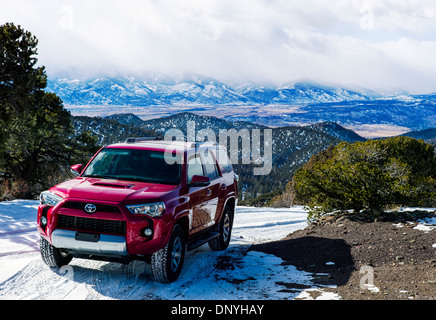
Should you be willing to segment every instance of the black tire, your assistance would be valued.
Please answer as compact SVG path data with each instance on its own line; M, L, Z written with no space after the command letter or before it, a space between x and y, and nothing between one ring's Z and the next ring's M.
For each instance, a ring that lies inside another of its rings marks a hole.
M151 267L153 276L156 281L167 283L175 281L180 274L183 266L185 256L186 244L185 233L180 225L176 225L173 229L168 243L160 250L151 255Z
M68 265L72 260L72 256L58 248L54 247L52 244L42 237L41 236L40 243L40 251L43 261L50 267L60 267L64 265Z
M210 248L215 251L219 251L227 249L229 245L231 237L231 233L233 224L233 216L232 211L230 207L226 207L221 218L220 222L217 227L217 232L218 230L220 236L208 242Z

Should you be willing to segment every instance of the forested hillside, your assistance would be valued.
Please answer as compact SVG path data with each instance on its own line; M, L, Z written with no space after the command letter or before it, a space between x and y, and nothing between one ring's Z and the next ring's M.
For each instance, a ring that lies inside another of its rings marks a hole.
M272 171L267 175L253 175L254 164L243 164L240 158L239 163L234 165L235 170L239 177L240 200L244 200L248 204L264 204L274 196L283 192L297 169L307 162L311 157L330 146L334 146L343 141L351 142L367 140L352 131L332 122L328 122L307 126L294 126L271 128L262 125L241 121L229 121L210 116L203 116L185 112L169 116L145 121L132 114L116 114L105 118L73 117L73 123L77 133L89 131L97 138L100 145L122 141L131 136L159 136L164 137L165 132L170 129L179 129L186 138L188 126L197 133L203 129L210 129L215 133L217 142L224 143L219 140L219 131L234 129L237 134L246 129L250 132L254 129L259 129L262 134L266 128L272 130L273 145L272 150ZM431 142L436 136L434 129L416 132L411 132L410 136L418 138L424 138L426 142ZM242 146L240 142L238 150L242 151ZM261 155L264 150L261 143ZM228 149L231 146L226 141Z
M95 138L98 145L101 146L124 141L129 137L159 136L162 134L157 133L153 130L145 129L137 125L133 122L130 124L124 124L116 120L93 117L80 116L78 117L72 117L72 123L76 136L89 131Z
M343 140L325 133L320 129L315 129L308 127L296 127L271 128L273 140L272 155L272 171L267 175L253 175L254 164L244 164L240 162L234 165L235 171L240 176L239 185L241 199L250 201L262 195L278 193L283 190L297 168L303 164L314 154L326 148L331 145L335 145ZM268 127L246 122L233 122L209 116L201 116L190 113L181 113L167 117L144 121L131 114L115 115L105 118L73 117L73 124L77 134L88 131L98 139L98 144L103 145L123 141L128 137L157 135L164 136L164 132L169 129L179 129L186 137L187 129L187 124L194 124L196 132L203 129L211 129L219 140L219 130L227 130L234 129L239 132L244 129L250 130L259 128L261 133ZM339 126L335 126L338 135L346 129ZM263 149L261 144L261 154L263 154Z

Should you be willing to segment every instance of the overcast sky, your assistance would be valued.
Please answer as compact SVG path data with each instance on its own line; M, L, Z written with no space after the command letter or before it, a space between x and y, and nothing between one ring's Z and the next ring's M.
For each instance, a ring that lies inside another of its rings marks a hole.
M247 81L278 84L304 79L343 85L356 85L377 90L401 88L412 93L436 92L436 1L432 0L208 0L85 0L66 1L52 0L0 0L0 23L13 22L32 32L39 40L39 63L45 66L49 76L66 75L72 78L105 74L143 75L159 73L170 76L188 73L195 73L225 81Z

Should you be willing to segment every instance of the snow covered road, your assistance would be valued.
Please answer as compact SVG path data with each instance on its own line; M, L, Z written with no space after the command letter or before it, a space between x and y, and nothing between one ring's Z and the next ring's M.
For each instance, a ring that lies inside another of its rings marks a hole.
M0 299L54 299L58 300L107 299L133 300L140 299L177 299L210 300L233 299L295 299L304 289L288 290L285 285L291 283L300 288L309 288L313 286L311 280L314 275L301 271L290 265L282 265L282 260L274 256L249 250L251 244L277 240L296 230L305 228L307 215L302 207L283 209L239 207L237 209L231 243L228 249L222 252L211 251L207 244L187 254L183 270L178 280L170 284L163 284L152 281L149 265L143 262L136 261L126 265L115 263L75 259L67 266L57 269L51 269L44 264L39 253L39 236L36 230L36 210L38 201L17 200L6 202L0 202Z

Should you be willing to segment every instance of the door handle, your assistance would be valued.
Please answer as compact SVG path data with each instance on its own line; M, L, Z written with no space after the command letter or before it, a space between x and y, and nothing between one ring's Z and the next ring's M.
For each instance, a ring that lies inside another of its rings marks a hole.
M206 189L206 195L209 196L213 193L212 192L211 189Z

